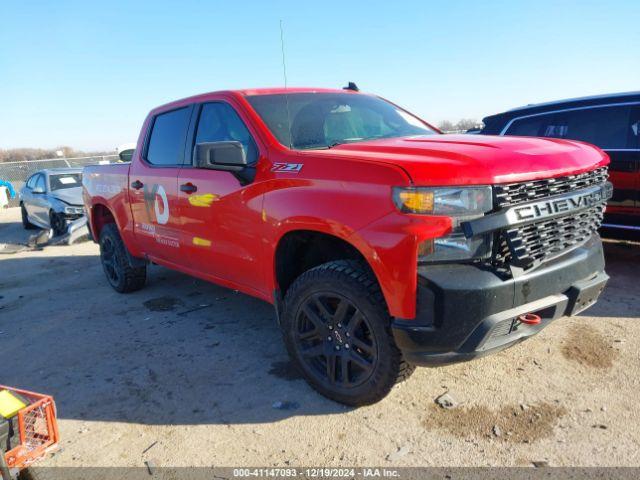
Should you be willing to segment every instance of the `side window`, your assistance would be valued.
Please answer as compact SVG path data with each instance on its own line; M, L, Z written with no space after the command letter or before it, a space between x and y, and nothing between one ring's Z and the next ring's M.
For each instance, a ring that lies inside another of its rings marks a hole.
M258 159L258 152L256 144L246 126L232 107L225 103L209 103L202 106L195 139L195 144L208 142L227 141L238 141L243 145L248 165L255 165Z
M38 175L38 176L35 184L36 188L40 189L41 191L46 192L46 188L45 177L43 174Z
M35 182L37 177L37 175L34 175L30 177L26 183L27 188L31 189L35 186Z
M186 107L157 115L154 121L147 148L146 159L150 164L160 166L175 166L183 163L185 141L191 114L191 107Z
M553 126L558 135L552 135L560 138L571 139L584 141L598 146L604 149L616 149L627 148L630 112L630 106L610 107L579 110L558 113Z
M636 149L640 149L640 104L632 107L630 118L628 133L629 134L629 138L628 142L629 148Z
M505 133L506 135L523 136L552 136L544 134L548 132L548 128L552 122L553 115L548 114L546 115L541 115L515 120Z
M604 149L618 149L629 148L630 142L630 115L631 109L628 105L620 107L607 107L572 110L545 115L536 116L514 121L506 134L510 135L533 136L578 140L593 144Z

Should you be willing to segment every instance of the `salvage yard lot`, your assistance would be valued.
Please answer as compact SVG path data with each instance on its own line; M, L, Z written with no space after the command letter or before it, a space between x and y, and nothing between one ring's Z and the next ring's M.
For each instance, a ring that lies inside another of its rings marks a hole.
M640 243L606 242L607 270L612 279L598 304L576 318L560 320L532 339L502 353L469 363L435 369L420 369L380 403L355 410L333 403L313 391L289 365L270 304L156 266L149 269L148 287L131 295L119 295L109 287L100 266L97 245L90 243L0 255L0 383L52 394L57 400L63 450L44 464L71 466L142 466L146 460L158 465L279 466L395 466L528 465L545 460L551 465L590 466L634 466L640 464L640 281ZM25 243L28 236L19 223L19 210L0 212L0 243ZM450 411L437 406L433 400L446 391L460 404Z

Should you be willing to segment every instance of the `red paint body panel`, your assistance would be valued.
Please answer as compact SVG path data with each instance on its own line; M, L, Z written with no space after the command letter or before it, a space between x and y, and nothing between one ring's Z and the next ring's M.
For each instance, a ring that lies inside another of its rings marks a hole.
M392 316L407 319L415 318L416 309L417 251L420 241L448 234L452 221L446 217L401 214L392 203L391 188L397 186L484 185L554 177L591 170L609 162L601 150L579 142L519 137L433 136L389 139L346 144L325 150L294 151L280 144L245 99L246 95L284 93L284 89L260 89L206 94L188 98L154 109L145 121L131 165L93 166L85 168L85 201L95 239L100 227L102 208L111 212L132 255L149 258L163 265L273 302L273 293L278 288L275 272L275 255L279 241L290 231L307 230L333 235L351 244L362 254L376 274ZM213 101L227 102L234 108L250 130L258 146L260 156L254 181L244 186L229 172L199 169L188 166L177 168L151 168L141 157L149 124L156 114L183 106ZM163 186L169 206L169 221L158 226L144 201L144 192L129 188L134 180ZM299 172L272 172L275 163L294 163L303 165ZM194 206L190 196L208 194L215 198L208 207ZM178 186L189 183L199 186L196 194L181 192ZM340 92L344 90L290 89L287 92ZM175 240L177 246L164 243L164 237Z
M341 155L393 163L406 170L416 185L470 185L508 183L562 176L583 172L608 163L608 157L601 151L585 143L555 139L502 136L451 135L434 135L414 138L396 138L340 145L317 153L324 156Z

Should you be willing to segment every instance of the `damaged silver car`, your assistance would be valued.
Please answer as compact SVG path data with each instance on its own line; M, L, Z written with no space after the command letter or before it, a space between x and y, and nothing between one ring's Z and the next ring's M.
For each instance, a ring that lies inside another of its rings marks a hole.
M82 169L70 168L61 168L59 169L48 169L39 171L30 176L21 190L19 195L22 214L22 222L25 229L30 229L36 227L52 230L54 236L65 234L70 223L84 216L82 193Z

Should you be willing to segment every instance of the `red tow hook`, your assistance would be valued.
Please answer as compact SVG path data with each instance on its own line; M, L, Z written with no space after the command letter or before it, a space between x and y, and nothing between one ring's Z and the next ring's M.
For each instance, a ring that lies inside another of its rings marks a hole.
M541 323L541 318L539 315L532 313L527 313L519 316L518 319L520 322L529 325L537 325Z

